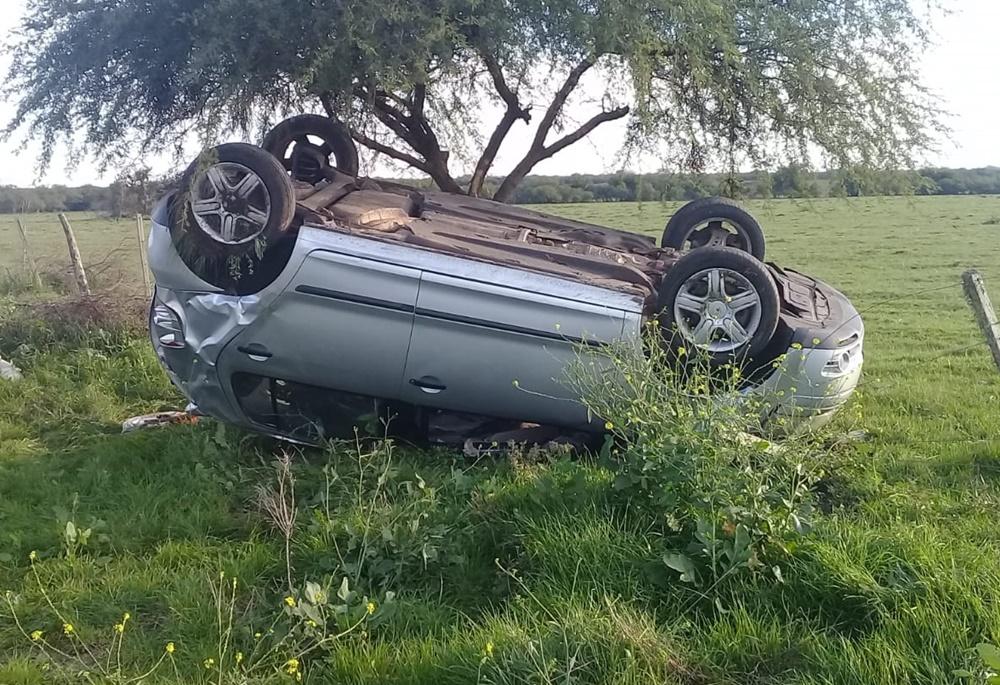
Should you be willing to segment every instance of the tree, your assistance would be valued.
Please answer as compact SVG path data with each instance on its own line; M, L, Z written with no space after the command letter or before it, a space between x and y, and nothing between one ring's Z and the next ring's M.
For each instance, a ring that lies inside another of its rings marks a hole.
M774 191L773 180L770 173L767 170L757 171L754 177L754 193L756 197L767 199L773 197Z
M160 184L152 179L151 170L147 167L139 167L120 173L109 188L111 202L110 213L115 217L133 216L139 213L148 213L151 209L152 198L161 190Z
M806 193L807 182L805 178L806 172L802 165L796 164L792 164L777 169L772 177L773 187L773 192L776 197L788 197L795 198L808 196Z
M933 138L939 118L913 67L927 40L924 17L902 0L795 0L495 0L283 0L33 0L14 41L6 93L19 102L7 133L20 132L43 140L43 164L49 162L55 143L79 144L107 164L133 147L170 148L194 129L209 143L233 130L257 135L281 113L320 109L349 123L354 138L368 149L426 173L443 190L480 195L502 145L513 132L528 139L528 149L495 190L494 198L508 201L525 176L538 165L610 121L628 119L627 151L654 149L694 172L718 161L735 168L737 158L761 166L777 157L801 163L815 150L836 166L908 167ZM498 102L503 112L484 141L478 138L482 99ZM458 182L462 171L471 172L465 185Z

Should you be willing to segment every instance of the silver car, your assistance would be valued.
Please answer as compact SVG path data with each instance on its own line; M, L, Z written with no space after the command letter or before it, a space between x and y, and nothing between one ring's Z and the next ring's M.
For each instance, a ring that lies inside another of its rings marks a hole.
M751 367L744 392L768 397L768 419L779 415L800 428L825 424L854 392L862 369L863 322L842 293L804 274L763 263L764 236L754 218L733 202L714 197L688 204L672 218L659 245L649 237L573 221L495 202L360 179L327 130L300 135L301 122L263 148L238 143L219 146L190 166L179 188L161 201L153 215L148 258L157 283L150 318L151 342L173 382L200 412L258 432L307 443L348 433L361 416L390 409L419 430L435 412L454 412L600 432L605 424L592 418L565 381L565 368L583 347L598 351L613 341L639 341L646 323L654 320L671 333L662 344L702 350L712 362L736 361Z

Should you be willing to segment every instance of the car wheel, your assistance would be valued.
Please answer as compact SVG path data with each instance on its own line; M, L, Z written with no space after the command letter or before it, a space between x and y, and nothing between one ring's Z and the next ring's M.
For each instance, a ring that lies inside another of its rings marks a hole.
M324 116L308 114L291 117L281 122L265 136L262 147L279 160L294 179L314 184L325 178L325 172L333 167L347 175L357 176L359 168L357 149L346 125Z
M190 165L181 178L179 193L170 208L170 234L180 257L195 274L213 285L230 289L239 277L257 273L265 255L274 252L292 225L295 211L294 189L286 172L275 158L256 146L242 143L228 143L209 149Z
M661 246L685 251L705 247L732 247L749 253L759 260L763 260L765 255L765 240L761 226L751 214L733 200L721 197L708 197L690 202L680 208L667 223L661 241Z
M686 253L672 266L662 282L659 291L658 306L661 329L675 352L683 348L705 352L713 363L741 362L751 359L765 348L776 331L779 313L779 296L774 280L765 265L746 252L731 247L707 247Z

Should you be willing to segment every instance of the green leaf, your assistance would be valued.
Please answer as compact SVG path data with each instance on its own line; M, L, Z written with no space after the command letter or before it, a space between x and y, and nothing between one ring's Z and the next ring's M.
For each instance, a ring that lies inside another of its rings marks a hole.
M750 535L746 527L742 523L737 525L735 532L734 543L734 551L737 556L742 555L749 547L751 540Z
M339 598L343 601L348 601L351 594L349 587L349 581L346 575L343 579L337 594Z
M301 603L299 608L305 616L305 617L318 625L322 625L324 623L321 615L317 607L311 604L305 603Z
M986 666L995 670L1000 670L1000 650L994 645L986 643L981 643L977 645L976 649Z
M684 582L694 583L696 580L696 568L693 561L685 555L677 553L668 553L663 556L663 562L670 568L680 573L680 579Z
M326 599L325 594L322 589L316 582L308 581L305 585L304 595L308 602L314 605L324 604Z
M613 485L614 490L625 490L633 486L635 481L632 477L624 473L620 473L614 478Z
M952 671L952 675L961 678L970 678L975 677L973 673L967 670L963 669L956 669Z
M993 675L988 677L985 681L986 685L1000 685L1000 675Z

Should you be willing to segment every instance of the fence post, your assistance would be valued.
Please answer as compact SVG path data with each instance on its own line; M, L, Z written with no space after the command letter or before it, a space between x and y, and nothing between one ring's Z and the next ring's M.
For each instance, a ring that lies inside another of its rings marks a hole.
M969 269L962 274L963 287L981 329L984 334L995 364L1000 368L1000 324L985 287L981 274L976 269Z
M86 274L75 237L68 219L64 213L59 213L58 217L64 231L67 241L71 261L79 290L83 294L89 296L91 293Z
M23 250L23 266L28 272L35 287L41 287L41 278L37 268L37 265L31 253L25 227L20 216L17 216L16 221L22 242Z
M148 269L148 265L146 249L146 241L143 218L141 214L136 214L136 226L140 268L144 286L145 294L147 299L152 296L150 277Z

